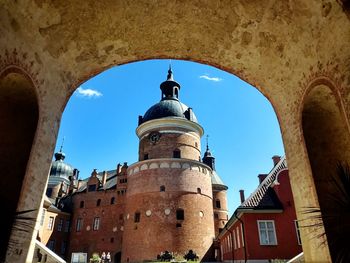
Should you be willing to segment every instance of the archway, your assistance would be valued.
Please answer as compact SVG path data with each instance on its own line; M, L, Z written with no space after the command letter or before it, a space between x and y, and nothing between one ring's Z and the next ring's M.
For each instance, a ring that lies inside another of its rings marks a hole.
M0 185L1 191L0 195L5 213L2 216L2 231L0 245L0 261L3 261L9 240L11 230L15 219L16 209L21 193L22 184L26 172L27 164L31 150L33 141L37 126L38 118L38 102L33 83L23 74L16 71L8 71L3 73L0 79L0 158L0 169L3 175ZM25 225L17 226L26 232Z
M316 189L326 235L332 259L337 263L341 255L340 246L338 242L340 232L348 233L349 229L343 228L339 233L341 221L334 220L334 217L339 215L342 208L338 202L344 199L343 192L339 191L339 180L337 172L337 167L339 163L344 164L350 162L350 140L348 124L342 109L342 105L338 97L328 85L317 83L309 92L306 96L302 113L302 127L310 164ZM315 216L317 213L311 212L310 217Z
M117 252L114 257L114 263L120 263L121 261L121 252Z

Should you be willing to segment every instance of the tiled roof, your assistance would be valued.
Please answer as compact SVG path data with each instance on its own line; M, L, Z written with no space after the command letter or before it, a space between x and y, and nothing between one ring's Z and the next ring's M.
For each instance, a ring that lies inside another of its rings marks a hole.
M98 190L104 190L112 188L117 185L117 178L116 173L117 175L117 170L108 170L110 171L105 171L107 172L107 176L106 183L103 187L99 187ZM77 193L85 191L87 187L87 183L89 179L89 177L80 181L80 186L78 190L76 191ZM101 181L102 181L103 173L104 172L100 172L97 174L97 178Z
M260 184L256 190L237 208L240 209L281 209L282 206L275 192L271 187L271 185L277 182L277 177L278 173L282 170L287 169L287 163L285 155L275 166L266 177Z

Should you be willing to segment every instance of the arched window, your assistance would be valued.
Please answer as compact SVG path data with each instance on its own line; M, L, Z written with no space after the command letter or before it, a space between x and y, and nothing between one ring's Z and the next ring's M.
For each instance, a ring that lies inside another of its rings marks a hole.
M110 203L110 204L114 204L115 202L115 197L112 197Z
M80 208L84 208L84 201L81 201L80 204Z
M173 158L181 158L181 151L179 149L175 149L173 152Z
M97 206L100 206L101 203L101 199L98 199L97 202Z
M201 188L197 188L197 193L201 194Z
M160 187L160 192L165 192L165 186L163 185L161 186Z
M177 209L176 212L176 219L179 220L184 220L184 210L182 209Z

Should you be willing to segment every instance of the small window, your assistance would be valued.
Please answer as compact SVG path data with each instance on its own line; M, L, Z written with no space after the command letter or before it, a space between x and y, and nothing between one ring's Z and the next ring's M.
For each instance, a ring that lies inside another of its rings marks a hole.
M49 217L49 220L47 229L52 230L53 229L54 221L54 217Z
M123 214L120 214L119 216L119 220L123 220Z
M96 205L99 206L100 206L101 203L101 199L98 199Z
M160 187L160 192L165 192L165 186L163 185L161 186Z
M196 142L195 142L195 147L199 148L198 147L198 143Z
M84 208L84 201L81 201L80 204L80 208Z
M115 202L115 197L112 197L110 203L110 204L114 204Z
M46 195L49 197L53 196L52 195L52 188L47 188Z
M44 223L46 209L43 209L42 211L40 223L41 227Z
M65 225L64 232L69 232L70 224L70 220L66 220Z
M177 149L175 150L174 150L173 154L173 158L181 158L181 151Z
M60 232L62 231L63 225L63 220L64 219L60 218L57 226L57 231Z
M111 243L114 243L114 239L113 236L110 240Z
M77 221L76 226L76 230L77 232L81 231L81 230L83 226L83 219L82 218L78 218Z
M219 218L218 213L214 213L214 218L217 219Z
M96 191L96 184L92 184L94 185L89 185L88 187L88 191L91 192Z
M176 212L176 219L179 220L184 220L184 210L182 209L177 209Z
M300 231L299 228L300 230L298 223L298 221L296 220L294 220L296 230L297 240L299 245L302 245L300 235Z
M64 255L66 251L67 246L67 242L65 241L64 240L61 244L61 254Z
M47 247L51 250L54 251L55 249L55 240L49 240Z
M182 224L181 223L177 223L176 226L176 228L178 228L182 227Z
M149 156L147 152L145 155L144 153L144 160L148 160L149 158Z
M99 217L95 217L93 223L93 230L99 230L100 222L100 218Z
M260 241L260 245L277 245L276 235L274 221L272 220L258 220L257 223L258 223L259 237Z
M197 193L201 194L201 188L197 188Z
M136 212L134 216L134 222L136 223L140 222L140 214L141 216L140 212Z
M216 200L216 208L221 208L221 205L220 200Z

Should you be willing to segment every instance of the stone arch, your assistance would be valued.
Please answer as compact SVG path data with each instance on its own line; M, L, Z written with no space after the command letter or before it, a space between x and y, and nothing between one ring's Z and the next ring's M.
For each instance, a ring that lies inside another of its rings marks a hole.
M334 213L337 202L342 197L333 180L338 177L337 172L337 163L350 163L350 137L348 121L339 95L336 87L330 80L323 78L319 78L310 85L304 97L303 106L301 114L302 120L302 130L313 179L320 208L323 218L327 218ZM337 233L335 230L338 223L332 220L327 219L323 221L324 229L329 246L330 254L334 262L339 254L338 248L334 243ZM349 231L344 228L343 231Z
M0 196L4 206L4 213L2 217L2 228L5 232L2 237L0 243L0 261L3 261L8 243L10 238L10 232L15 221L15 216L21 194L22 184L24 182L31 151L37 128L39 115L39 105L35 86L29 75L17 67L10 67L0 73L0 160L0 170L4 176L0 182L1 191Z

